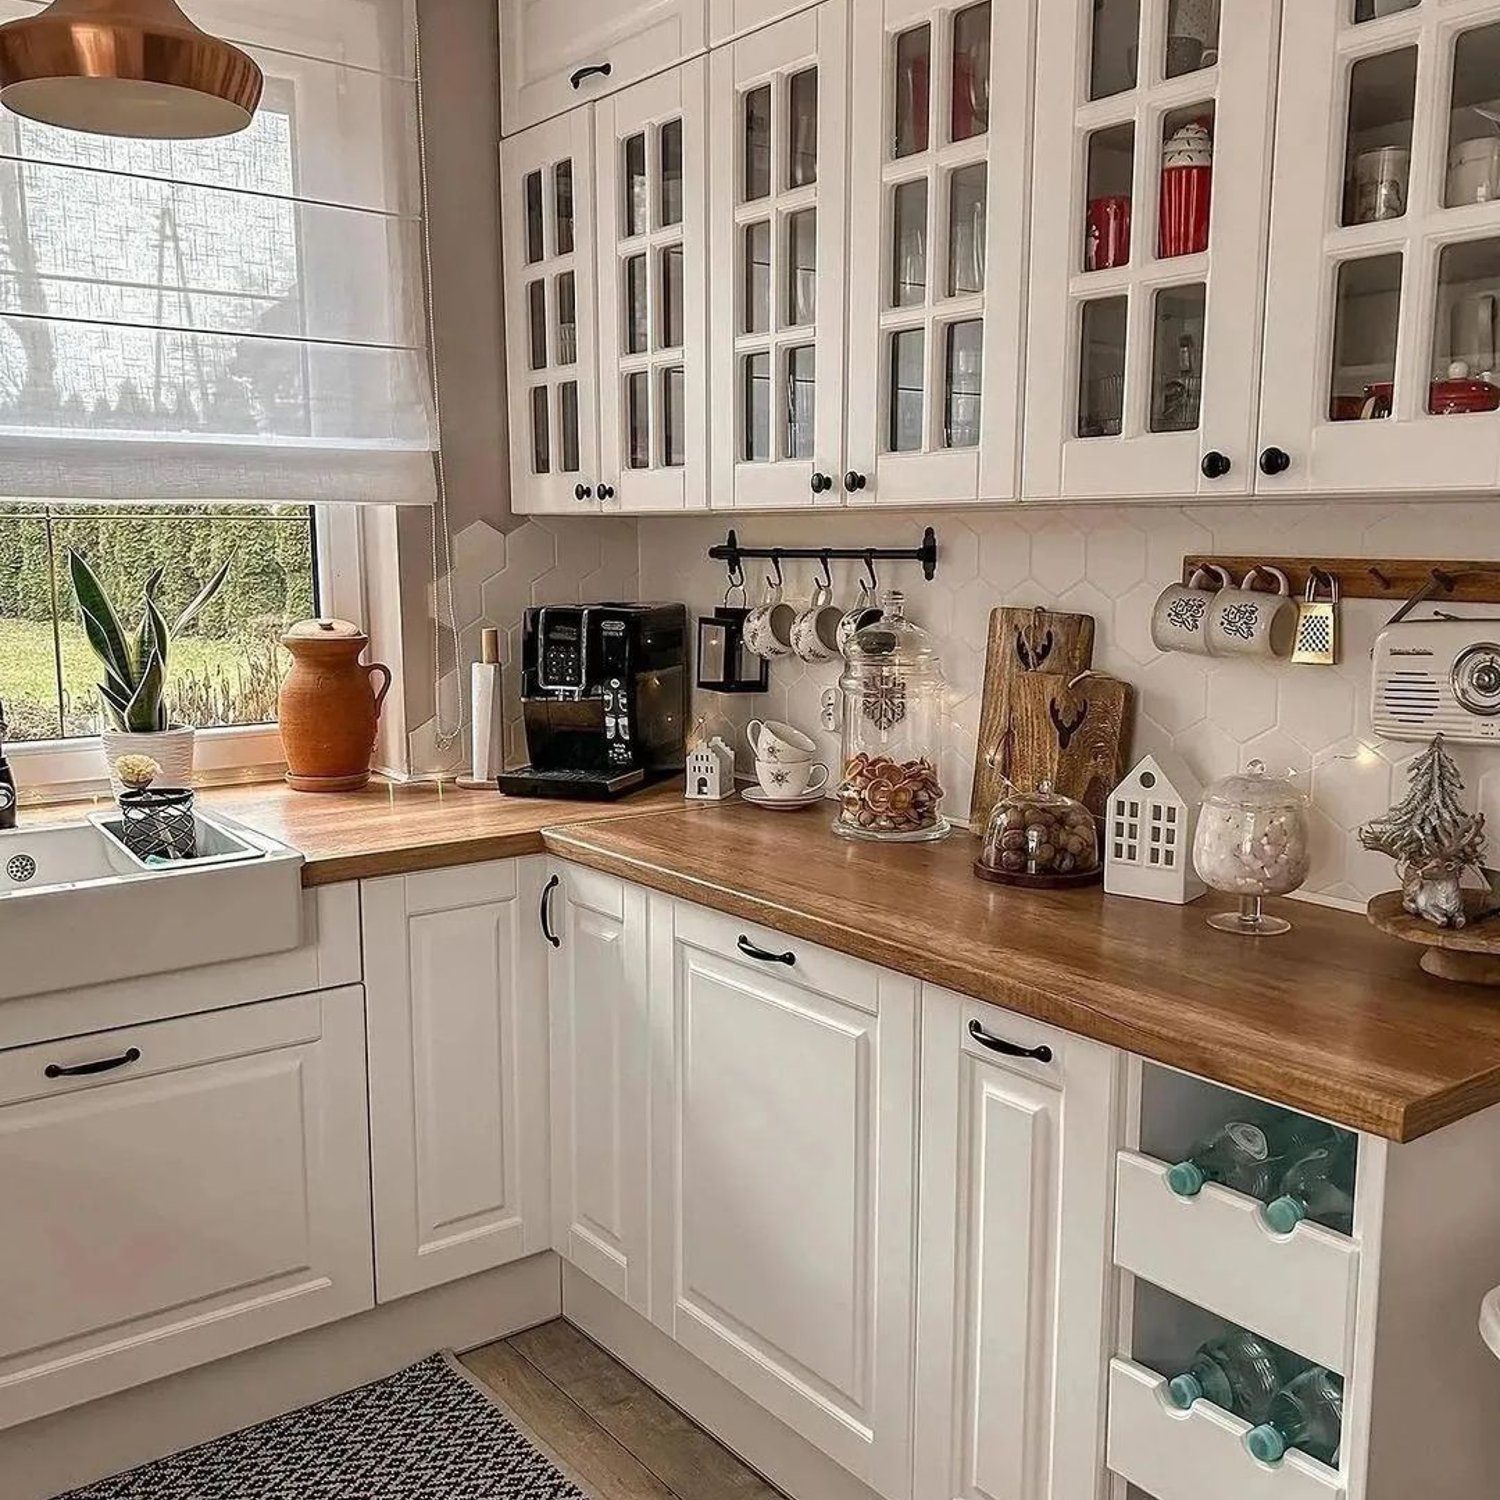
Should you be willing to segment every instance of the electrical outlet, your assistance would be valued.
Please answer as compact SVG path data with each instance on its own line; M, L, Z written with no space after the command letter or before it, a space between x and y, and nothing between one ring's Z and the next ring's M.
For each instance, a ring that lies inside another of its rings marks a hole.
M837 733L839 728L839 714L840 690L836 687L830 687L825 689L822 695L820 720L822 729L829 733Z

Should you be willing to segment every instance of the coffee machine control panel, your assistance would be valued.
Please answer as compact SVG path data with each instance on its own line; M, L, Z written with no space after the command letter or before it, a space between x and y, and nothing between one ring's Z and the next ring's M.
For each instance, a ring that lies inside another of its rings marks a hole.
M541 676L544 683L551 688L579 689L584 683L584 634L581 621L548 619L546 623L541 645Z

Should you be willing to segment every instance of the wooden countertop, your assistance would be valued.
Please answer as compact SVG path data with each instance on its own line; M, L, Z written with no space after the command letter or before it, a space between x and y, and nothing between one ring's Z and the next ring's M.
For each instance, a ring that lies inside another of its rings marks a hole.
M1500 1101L1500 990L1446 983L1422 974L1415 950L1377 932L1361 917L1301 903L1272 903L1296 925L1286 937L1246 939L1210 930L1204 920L1216 897L1182 908L1105 896L1098 888L1060 892L1024 891L980 882L970 871L978 841L963 832L940 844L897 846L847 842L834 836L822 811L772 816L741 805L681 809L656 816L548 827L545 844L558 855L955 989L1150 1058L1396 1141L1409 1141Z

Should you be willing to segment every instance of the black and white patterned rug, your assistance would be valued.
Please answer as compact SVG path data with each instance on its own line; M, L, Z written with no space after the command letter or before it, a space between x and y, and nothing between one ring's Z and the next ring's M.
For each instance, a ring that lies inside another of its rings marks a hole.
M479 1388L451 1355L438 1354L380 1381L76 1491L63 1500L589 1500L590 1492L563 1472L489 1393Z

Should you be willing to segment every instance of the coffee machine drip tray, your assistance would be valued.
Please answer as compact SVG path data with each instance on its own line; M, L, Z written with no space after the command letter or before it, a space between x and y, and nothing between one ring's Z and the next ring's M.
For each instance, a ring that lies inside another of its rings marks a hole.
M497 779L498 789L506 795L592 801L613 799L644 784L648 778L645 769L639 767L615 772L566 768L540 769L528 766L518 771L501 774Z

